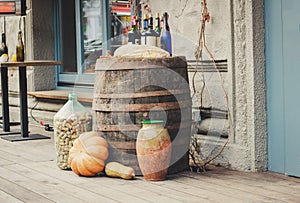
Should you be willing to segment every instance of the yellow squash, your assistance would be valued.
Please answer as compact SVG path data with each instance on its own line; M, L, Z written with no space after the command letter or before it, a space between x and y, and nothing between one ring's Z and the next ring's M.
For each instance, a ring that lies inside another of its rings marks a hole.
M121 178L129 180L129 179L133 179L135 176L134 169L130 167L128 167L120 163L116 162L108 162L105 167L105 171L106 175L110 177L114 177Z

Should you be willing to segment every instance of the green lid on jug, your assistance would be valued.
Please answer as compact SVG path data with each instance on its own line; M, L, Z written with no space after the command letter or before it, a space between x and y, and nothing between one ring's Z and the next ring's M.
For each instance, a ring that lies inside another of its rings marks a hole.
M145 120L141 122L143 123L141 124L161 124L165 122L162 120Z

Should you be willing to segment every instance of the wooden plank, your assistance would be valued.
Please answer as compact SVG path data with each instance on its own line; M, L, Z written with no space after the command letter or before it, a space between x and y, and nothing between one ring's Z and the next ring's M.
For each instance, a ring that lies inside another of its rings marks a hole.
M2 177L0 177L0 190L18 199L22 200L22 202L26 202L37 203L44 202L42 203L54 202L44 197L43 196L38 194L34 191L14 182L14 181L9 180ZM0 175L3 176L2 172L4 172L3 168L0 167L0 171L1 171Z
M38 140L25 142L21 142L10 144L12 143L0 139L0 143L7 142L3 144L1 144L0 152L1 151L7 155L7 157L11 157L8 161L13 161L17 163L20 163L34 161L44 161L53 160L55 157L55 151L53 143L53 140Z
M215 193L219 194L228 195L235 198L235 201L246 202L274 202L275 200L271 198L265 197L247 192L243 191L238 188L234 190L230 188L220 186L216 188L216 185L209 182L201 179L201 176L198 180L193 177L187 177L185 178L177 179L174 181L178 182L187 184L187 183L192 186L198 188L204 188L207 190L212 191ZM243 185L240 186L243 187Z
M191 106L192 102L191 100L184 100L186 101L172 102L150 103L138 104L104 104L94 103L94 105L93 109L96 109L97 111L110 112L146 112L151 110L154 111L153 109L157 108L161 111L162 109L166 111L169 110L173 110Z
M74 185L66 183L63 178L54 178L38 170L39 168L39 164L36 164L34 168L30 168L20 165L14 165L6 166L5 168L18 174L28 178L34 182L36 182L45 185L51 189L49 190L57 190L69 196L71 196L81 201L90 202L116 202L109 199L111 198L107 198L90 191L86 188L82 187L79 183L79 185ZM30 186L33 183L29 183Z
M193 190L188 184L175 184L171 181L168 182L175 185L170 188L165 186L165 181L159 182L144 181L142 178L138 178L132 181L102 177L90 178L86 182L87 178L79 177L71 173L67 173L68 177L66 178L66 182L78 185L78 184L85 188L91 188L92 191L106 195L113 193L116 194L113 196L118 196L115 200L124 202L137 200L135 201L142 202L144 201L149 202L153 202L152 199L148 199L146 194L148 193L150 187L152 187L151 192L152 193L156 194L158 198L165 195L170 199L183 202L199 202L199 200L203 200L203 202L217 202L207 195L206 196L207 191L203 190L199 196L199 191ZM47 166L43 166L49 173L50 176L58 176L59 170L53 168L53 164L47 161ZM182 188L186 188L183 192ZM61 171L65 173L67 171ZM96 187L94 186L99 185ZM141 189L144 188L144 190ZM130 193L127 192L130 191Z
M97 127L97 131L106 132L121 132L136 131L137 133L142 126L142 124L121 125L108 125L102 124L98 126ZM190 122L172 123L172 125L168 126L166 126L168 130L177 130L179 127L180 125L180 129L186 128L190 128L191 126L191 120ZM184 117L183 120L185 119Z
M0 202L3 203L20 203L24 202L14 197L7 193L4 193L6 192L0 190Z
M8 159L6 159L5 155L4 157L1 157L1 159L0 166L9 165L9 164L13 164L15 162L13 162ZM0 150L0 154L3 156L3 155Z
M38 194L40 196L46 199L51 200L55 202L59 202L63 200L63 202L85 202L85 201L74 197L73 195L67 194L65 192L61 191L54 187L50 187L43 182L43 180L39 181L37 181L31 178L32 177L27 177L22 174L22 175L11 170L9 170L15 167L18 167L17 163L16 165L10 165L10 167L6 168L0 168L0 172L1 176L9 181L14 182L20 186L28 190ZM30 173L30 170L25 171ZM39 202L43 202L45 201L41 201Z
M132 99L136 98L153 97L165 96L172 95L186 95L186 98L190 98L190 96L189 91L188 93L186 89L179 89L175 90L171 90L159 91L141 92L123 93L104 94L96 94L94 99L124 99L128 98Z
M281 186L288 189L295 189L299 191L300 191L300 179L298 178L294 178L279 174L268 172L257 173L253 172L249 172L245 173L246 172L235 171L218 167L218 169L213 169L213 173L206 173L203 175L213 178L217 178L220 176L226 178L233 179L233 178L237 181L241 180L246 181L250 184L256 185L257 184L263 184L267 185L270 184L274 185L279 186L280 190L282 191L282 190Z
M213 178L218 178L219 176L223 178L224 179L228 179L238 183L244 184L258 188L262 188L268 190L277 192L283 194L293 196L296 198L300 199L300 192L299 194L300 188L300 179L298 183L297 180L299 179L292 179L296 181L295 182L291 181L292 180L288 181L282 178L269 176L265 173L248 173L245 177L245 174L240 172L236 171L227 170L224 174L215 173Z
M123 57L113 57L109 58L103 58L97 59L95 70L98 71L104 71L125 70L140 70L145 69L149 70L152 69L181 68L186 69L187 67L187 63L184 58L178 57L169 57L149 58Z
M44 162L40 164L36 163L26 165L26 167L33 169L38 169L42 173L49 175L51 178L62 179L67 183L72 185L79 186L104 197L109 198L114 201L121 202L152 202L138 197L133 193L128 193L133 189L129 187L125 187L123 191L115 187L117 185L113 183L112 178L102 177L101 176L89 178L84 177L80 177L75 174L71 171L66 171L60 170L55 166L53 162ZM117 184L127 184L128 180L126 181L121 181Z
M37 61L32 61L16 62L2 62L0 63L0 67L15 67L19 66L17 67L28 66L47 66L62 65L62 62L58 61L48 60L35 60Z
M28 95L34 97L41 99L47 99L62 100L67 101L68 99L68 95L70 91L62 90L50 90L48 91L44 91L28 92ZM89 92L77 92L78 96L78 101L82 102L91 103L92 103L93 99L93 93Z
M150 181L144 181L141 177L137 177L136 180L130 181L126 180L109 178L105 177L100 177L88 178L88 182L87 179L82 177L79 177L69 172L66 182L74 184L79 185L86 188L92 188L92 191L105 195L109 195L111 192L115 194L112 198L118 201L126 202L129 201L131 202L135 200L139 202L144 202L142 201L151 202L161 202L166 199L171 200L175 202L197 202L201 199L201 202L212 202L208 200L198 196L188 195L185 193L180 191L180 189L175 191L171 189L166 188L159 183L155 183ZM57 176L59 172L56 168L54 169L52 164L48 161L45 167L49 172L52 176ZM148 198L152 196L152 195L156 196L155 200L152 198ZM95 185L99 185L96 188ZM118 194L121 193L121 196Z
M197 200L204 199L208 201L215 202L237 202L238 199L227 194L218 193L217 196L215 192L216 191L212 191L206 188L205 186L196 188L188 182L182 183L177 181L166 180L161 183L161 186L167 188L172 189L173 193L177 193L180 192L184 194L182 195L188 197L188 199ZM179 179L181 178L176 178Z
M167 199L166 200L166 202L211 202L215 202L208 199L205 196L199 197L192 196L188 195L180 190L176 190L176 191L172 189L167 187L161 182L144 181L142 177L141 178L139 178L143 180L137 182L129 183L134 185L134 187L146 188L146 194L150 191L152 193L156 194L157 198L158 198L156 202L165 202L161 200ZM150 197L150 199L154 199ZM186 187L186 186L187 185L183 186Z
M264 187L256 185L249 185L249 181L248 181L242 178L244 177L236 178L235 176L225 175L221 175L213 174L213 177L205 176L206 175L198 176L191 176L198 180L202 180L222 187L230 188L231 190L242 191L246 192L260 196L263 196L267 200L271 199L272 201L287 202L291 202L295 201L295 198L289 194L285 194L278 191L271 190L267 188L264 186ZM266 182L268 183L264 183L264 185L269 185L273 183L270 182ZM257 179L258 183L261 180Z

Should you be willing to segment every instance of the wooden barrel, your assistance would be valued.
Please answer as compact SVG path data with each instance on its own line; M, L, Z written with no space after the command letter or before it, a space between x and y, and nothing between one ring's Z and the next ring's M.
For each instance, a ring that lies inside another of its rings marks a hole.
M110 146L110 154L107 161L117 161L134 168L137 175L141 175L136 155L136 140L137 134L143 120L153 119L166 121L165 127L168 129L172 142L172 152L171 165L168 170L170 174L182 171L188 168L189 158L189 148L191 133L191 112L192 104L187 72L187 64L185 60L179 57L161 58L121 58L113 57L109 58L98 59L96 65L96 69L95 87L92 107L96 117L94 125L94 130L101 132L103 136L108 142Z

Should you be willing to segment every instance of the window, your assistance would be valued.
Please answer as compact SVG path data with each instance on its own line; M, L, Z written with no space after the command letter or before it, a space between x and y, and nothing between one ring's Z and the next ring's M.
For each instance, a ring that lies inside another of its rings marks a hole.
M86 88L92 88L95 75L95 64L97 59L102 55L106 55L108 50L112 52L121 45L126 43L126 34L130 27L130 6L128 1L106 0L54 0L55 18L55 40L56 60L62 60L64 65L57 70L57 89L63 89L67 87L74 87L74 85Z

